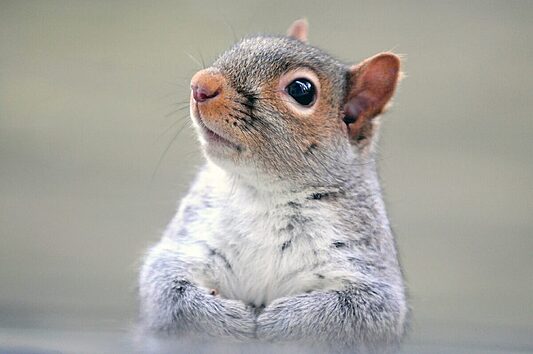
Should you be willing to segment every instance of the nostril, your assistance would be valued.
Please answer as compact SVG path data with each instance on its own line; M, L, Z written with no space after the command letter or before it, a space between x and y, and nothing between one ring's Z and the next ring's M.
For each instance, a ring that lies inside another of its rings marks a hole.
M215 97L219 94L219 90L211 90L211 91L207 88L202 86L196 85L191 85L191 87L193 95L194 100L198 102L203 102L207 101L207 100Z

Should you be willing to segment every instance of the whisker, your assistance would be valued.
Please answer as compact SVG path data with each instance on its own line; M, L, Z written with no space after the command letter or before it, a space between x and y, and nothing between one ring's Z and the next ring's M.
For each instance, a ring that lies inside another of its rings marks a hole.
M188 83L177 82L175 81L164 81L162 82L168 85L175 86L177 86L183 88L189 88L189 87ZM183 80L189 80L189 78L183 78Z
M183 107L181 106L188 107L190 106L190 101L189 99L177 101L172 103L173 106L176 106Z
M235 42L239 41L238 40L236 33L233 26L228 22L226 17L222 12L219 6L219 4L221 3L217 2L217 10L225 25L230 28L234 43Z
M190 107L190 105L188 104L181 104L177 103L173 105L178 106L177 110L182 111L186 109L189 109Z
M152 174L150 182L153 183L155 177L163 160L167 154L170 148L175 141L179 135L188 124L187 123L191 124L190 123L190 121L186 121L177 131L167 145L159 159Z
M189 108L188 104L187 106L177 108L166 114L165 113L165 118L166 118L176 113L181 112L188 108Z
M200 56L202 67L202 69L206 69L206 66L204 58L201 52L202 51L198 51L198 52Z
M187 52L184 52L188 57L202 69L205 69L205 65L197 59L191 54Z
M183 123L185 119L189 120L190 119L190 115L186 115L179 118L173 122L166 128L163 131L163 132L158 135L157 140L161 139L164 135L179 123Z

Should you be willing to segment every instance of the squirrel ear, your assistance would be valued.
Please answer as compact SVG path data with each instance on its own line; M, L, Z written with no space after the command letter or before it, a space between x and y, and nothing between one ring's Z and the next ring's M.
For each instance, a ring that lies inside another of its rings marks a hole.
M396 55L392 53L382 53L365 60L359 64L352 66L349 71L349 88L344 107L344 122L347 124L350 137L354 139L357 144L364 145L369 142L373 132L373 124L372 119L384 111L389 101L393 95L397 84L401 76L400 67L400 58Z
M300 41L304 43L307 43L308 37L308 27L309 29L308 21L304 18L296 20L292 23L287 32L287 36L291 37Z

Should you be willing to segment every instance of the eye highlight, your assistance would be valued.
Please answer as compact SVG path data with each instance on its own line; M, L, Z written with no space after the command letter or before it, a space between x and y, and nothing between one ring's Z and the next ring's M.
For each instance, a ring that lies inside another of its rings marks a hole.
M311 106L315 102L316 96L316 89L314 85L310 80L303 78L297 78L287 85L285 89L288 94L298 103L303 106Z

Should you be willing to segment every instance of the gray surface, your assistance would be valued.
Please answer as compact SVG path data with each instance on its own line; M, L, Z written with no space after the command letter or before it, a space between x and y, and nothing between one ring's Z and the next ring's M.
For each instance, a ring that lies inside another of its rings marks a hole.
M384 119L380 165L388 203L410 289L413 317L408 352L492 352L531 351L533 347L532 252L533 110L533 1L373 2L261 2L231 1L229 5L215 2L50 2L0 1L0 347L26 349L99 352L131 348L127 333L135 319L135 276L144 248L156 241L202 160L193 133L187 124L186 110L175 112L188 97L188 79L200 67L188 55L210 62L238 36L253 32L282 33L293 19L306 15L311 23L310 41L347 61L358 61L379 51L392 49L406 55L404 80L392 110ZM182 124L185 128L177 137L151 180L160 156Z

